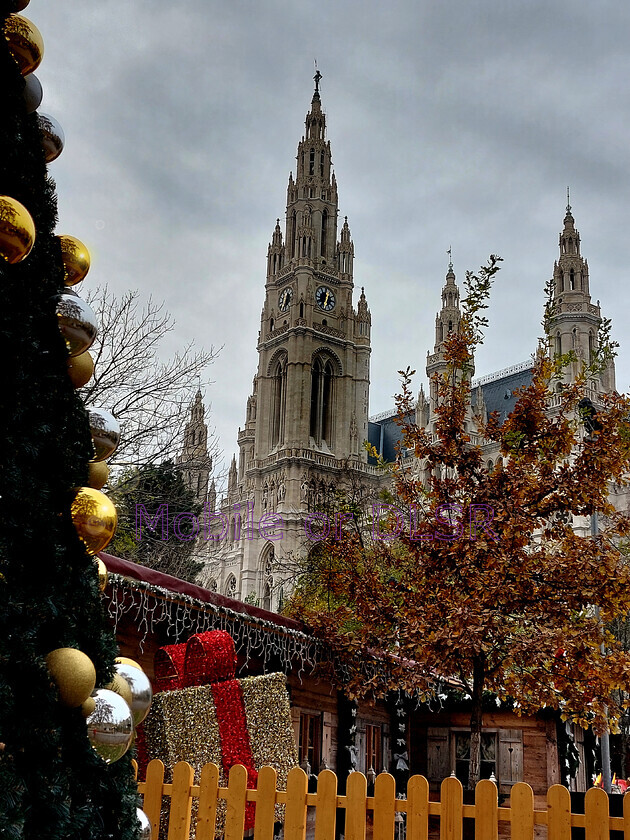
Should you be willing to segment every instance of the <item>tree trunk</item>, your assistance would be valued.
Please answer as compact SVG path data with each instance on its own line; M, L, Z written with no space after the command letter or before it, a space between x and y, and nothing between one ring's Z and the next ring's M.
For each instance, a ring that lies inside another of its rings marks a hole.
M483 657L479 656L474 660L473 667L472 702L471 719L470 754L468 789L473 790L480 778L481 764L481 754L482 710L482 702L485 677L485 662Z

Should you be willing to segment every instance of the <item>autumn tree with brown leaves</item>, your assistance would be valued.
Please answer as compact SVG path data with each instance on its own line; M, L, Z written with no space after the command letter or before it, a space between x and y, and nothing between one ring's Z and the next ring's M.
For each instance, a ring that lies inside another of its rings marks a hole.
M404 371L397 406L404 447L414 455L393 467L396 508L410 514L402 529L400 513L391 511L388 533L364 545L353 530L332 534L325 546L329 556L328 573L319 591L311 579L294 593L292 608L335 650L347 680L345 690L355 697L402 689L428 696L435 691L435 675L458 678L472 699L469 788L479 780L483 692L489 690L505 701L510 697L518 713L535 713L544 707L558 710L563 718L600 733L616 727L626 701L625 689L630 685L630 657L606 628L614 618L630 612L630 569L616 545L630 531L629 517L616 511L609 498L611 483L627 487L630 468L630 399L615 393L599 395L598 431L587 435L578 405L595 368L609 363L613 350L605 323L591 368L585 368L574 383L555 393L551 412L550 397L569 358L553 359L547 341L542 339L535 358L531 384L520 391L517 405L502 425L494 414L485 423L478 417L479 434L475 441L465 427L471 399L471 360L487 322L483 315L499 259L493 256L478 274L467 273L460 327L445 342L446 373L437 376L438 395L437 424L433 433L408 421L413 411L410 370ZM491 472L484 467L480 442L498 444L503 458ZM590 515L598 512L607 525L597 537L579 536L573 527L581 523L587 533ZM384 665L366 672L365 663L376 658ZM554 315L548 305L545 323Z

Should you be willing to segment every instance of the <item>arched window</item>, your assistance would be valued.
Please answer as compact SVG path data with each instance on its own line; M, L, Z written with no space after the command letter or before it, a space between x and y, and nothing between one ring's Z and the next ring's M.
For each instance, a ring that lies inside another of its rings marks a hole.
M315 150L311 148L310 152L309 165L309 175L314 175L315 155Z
M213 592L217 592L217 583L215 579L211 578L208 583L206 588Z
M448 326L448 333L450 334L453 330L453 322L451 321L449 321Z
M292 259L295 255L296 233L296 211L294 210L291 215L290 220L289 230L290 250Z
M286 357L276 363L273 373L272 390L272 412L271 445L274 446L284 441L285 410L286 408L286 378L287 372Z
M321 246L320 248L321 256L326 256L326 242L327 230L328 212L325 208L322 214L321 229Z
M561 356L562 354L562 345L560 332L556 332L555 343L555 355L557 356Z
M492 472L493 468L493 463L491 459L489 459L487 463L487 469L488 473Z
M320 153L320 177L324 177L325 154L323 150Z
M592 364L594 360L596 347L595 344L595 338L592 332L593 331L589 331L588 339L589 357L589 364Z
M299 317L302 318L303 318L304 314L304 303L302 302L300 302L299 307Z
M571 268L570 271L570 290L575 290L575 273L573 268Z
M330 446L332 442L333 409L334 389L334 373L331 361L316 357L313 363L312 370L310 423L310 434L317 444L324 441Z
M237 585L235 576L232 573L228 578L226 582L225 593L227 597L236 598L236 589Z
M271 333L272 332L274 328L274 320L272 317L270 320L270 325L269 329Z

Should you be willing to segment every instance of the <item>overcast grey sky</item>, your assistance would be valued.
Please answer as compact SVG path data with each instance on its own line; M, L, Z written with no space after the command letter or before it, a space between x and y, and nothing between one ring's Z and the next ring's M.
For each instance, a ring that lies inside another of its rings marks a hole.
M339 189L341 216L347 215L355 245L355 285L364 286L372 315L371 415L391 407L398 382L396 370L410 365L423 372L427 349L433 346L435 317L451 244L458 281L496 252L505 259L491 300L487 338L476 359L478 376L529 358L540 332L544 283L551 275L570 184L573 212L590 270L591 295L613 321L613 336L622 344L616 368L618 390L630 388L630 340L625 339L630 303L628 283L630 7L620 2L573 0L446 0L439 2L352 0L179 0L33 0L24 12L42 31L46 50L38 75L45 89L40 111L56 116L66 133L66 149L49 168L59 187L60 232L79 236L93 252L93 267L83 286L107 283L116 293L131 288L164 301L178 323L164 350L172 352L192 339L200 346L224 346L208 375L207 399L225 456L232 456L257 364L256 343L264 294L266 250L277 217L284 217L287 181L312 95L313 59L323 74L321 90Z

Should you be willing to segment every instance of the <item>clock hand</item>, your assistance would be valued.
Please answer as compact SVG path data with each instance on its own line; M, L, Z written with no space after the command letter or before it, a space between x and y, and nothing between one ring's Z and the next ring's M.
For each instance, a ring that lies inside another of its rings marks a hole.
M330 293L327 290L324 304L324 309L327 306Z

